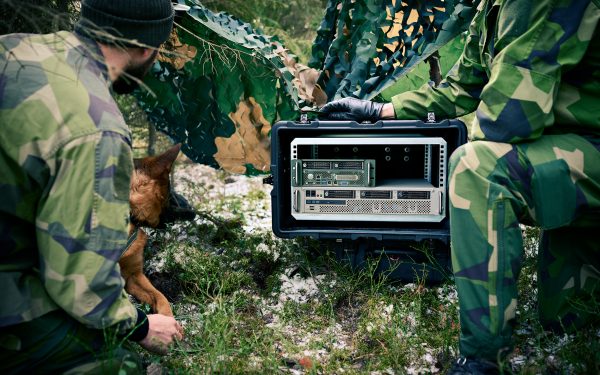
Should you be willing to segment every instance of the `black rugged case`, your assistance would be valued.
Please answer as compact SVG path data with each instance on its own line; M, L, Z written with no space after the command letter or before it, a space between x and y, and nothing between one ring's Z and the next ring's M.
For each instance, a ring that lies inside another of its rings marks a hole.
M429 239L438 240L449 245L449 215L439 223L399 222L341 222L296 220L291 214L290 144L295 138L339 134L366 135L378 135L440 137L447 141L447 155L450 156L454 150L467 141L467 132L464 123L458 120L445 120L433 123L408 120L392 120L365 124L361 124L351 121L314 121L306 122L282 121L275 124L271 132L271 168L273 187L271 194L272 204L272 227L275 234L282 238L291 238L301 236L307 236L317 239L355 240L365 238L381 241L397 240L418 242ZM447 208L449 194L445 194Z

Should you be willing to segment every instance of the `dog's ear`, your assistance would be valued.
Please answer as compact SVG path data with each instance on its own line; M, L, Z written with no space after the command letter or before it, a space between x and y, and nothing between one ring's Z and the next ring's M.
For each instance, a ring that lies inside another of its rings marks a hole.
M177 144L172 147L160 155L154 157L150 164L150 174L157 177L162 175L167 177L171 170L172 166L178 155L182 144Z

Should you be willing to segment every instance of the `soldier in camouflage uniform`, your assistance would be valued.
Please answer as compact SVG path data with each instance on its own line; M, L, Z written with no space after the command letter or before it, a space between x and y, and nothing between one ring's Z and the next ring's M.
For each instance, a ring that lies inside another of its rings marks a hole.
M47 35L13 34L0 37L0 281L0 367L3 373L31 372L112 373L137 369L136 358L118 344L126 337L153 351L163 352L174 338L182 338L181 326L171 317L144 314L129 301L117 263L127 243L129 212L129 186L133 165L130 132L111 94L110 87L124 91L129 86L123 78L128 75L139 76L154 62L156 48L166 40L172 28L173 10L169 0L83 0L82 18L76 27L76 33L62 32ZM132 46L132 38L141 43L141 47Z
M426 85L418 90L397 95L387 105L349 98L330 103L321 109L327 119L376 120L382 118L423 119L429 111L443 118L453 118L474 112L476 116L469 130L471 142L461 147L451 156L449 178L452 260L459 297L461 330L460 345L461 358L452 370L458 373L494 371L496 362L510 351L517 299L517 281L521 267L523 247L520 223L536 225L543 229L538 258L538 293L540 322L549 328L577 327L598 318L597 313L589 310L587 302L600 300L600 244L592 230L600 228L600 33L597 28L600 17L600 1L596 0L483 0L472 23L462 56L439 86Z

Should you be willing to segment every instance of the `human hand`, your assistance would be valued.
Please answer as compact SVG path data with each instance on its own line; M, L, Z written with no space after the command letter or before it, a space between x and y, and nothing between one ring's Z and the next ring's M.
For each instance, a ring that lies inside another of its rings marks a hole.
M319 110L319 117L328 120L351 120L359 122L367 121L374 122L382 118L382 110L385 104L348 97L342 99L327 103Z
M147 350L154 353L163 355L167 353L169 348L175 340L180 340L184 338L183 329L179 323L172 317L159 314L152 314L147 316L149 325L148 335L138 343Z

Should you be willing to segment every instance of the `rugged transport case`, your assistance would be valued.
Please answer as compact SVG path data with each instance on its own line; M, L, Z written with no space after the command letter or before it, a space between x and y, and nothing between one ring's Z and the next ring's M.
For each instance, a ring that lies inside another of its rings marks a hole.
M271 132L272 214L273 231L278 237L287 238L305 236L314 238L333 248L338 256L349 261L356 267L361 267L369 256L378 257L378 271L392 268L392 277L407 280L425 276L431 281L440 280L449 265L450 234L449 229L447 168L449 158L453 151L468 140L465 125L456 119L432 122L395 120L361 124L351 121L313 121L304 122L282 121L274 125ZM384 194L393 194L395 207L383 200L356 200L353 204L367 210L379 214L383 211L384 204L398 212L395 216L352 213L352 208L339 208L339 204L326 206L323 202L336 203L340 201L323 198L324 189L326 197L334 184L335 192L364 197L365 193L376 198ZM375 185L430 186L431 194L415 196L413 191L386 190L368 183L358 186L366 173L377 181ZM365 168L345 173L338 160L362 160ZM320 161L329 162L339 168L324 171L306 168L325 168ZM312 203L319 203L316 210L343 212L331 215L316 212ZM412 205L407 210L398 206L407 202ZM424 214L414 215L413 210L422 210ZM314 199L315 191L322 196Z

